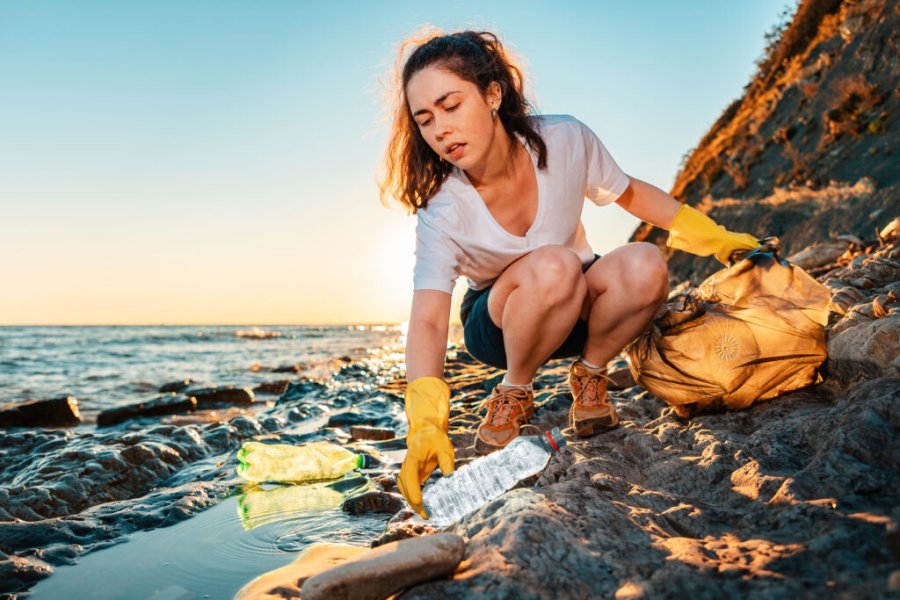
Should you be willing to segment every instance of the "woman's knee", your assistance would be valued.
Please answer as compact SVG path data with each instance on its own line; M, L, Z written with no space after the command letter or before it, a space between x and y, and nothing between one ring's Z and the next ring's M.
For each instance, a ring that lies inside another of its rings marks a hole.
M640 242L628 245L629 251L625 257L621 266L622 281L629 289L629 295L636 300L648 305L653 304L657 305L666 299L668 292L668 271L666 262L659 248L653 244Z
M561 246L545 246L534 251L529 255L528 268L524 276L524 284L538 294L540 299L552 303L564 302L584 295L586 291L586 283L582 272L580 259L573 251Z

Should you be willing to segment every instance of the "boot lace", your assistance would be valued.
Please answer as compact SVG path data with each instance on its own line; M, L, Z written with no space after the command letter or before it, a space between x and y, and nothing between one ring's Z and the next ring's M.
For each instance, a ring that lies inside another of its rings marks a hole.
M574 381L580 389L580 393L577 398L578 405L586 407L604 406L609 404L609 399L605 389L609 378L606 374L594 374L587 372L583 374L578 374L573 377Z
M521 414L525 414L527 405L530 399L527 391L523 389L511 388L502 388L498 386L490 397L486 398L479 406L478 411L487 405L486 423L491 426L497 426L504 425L510 422L515 408L518 408Z

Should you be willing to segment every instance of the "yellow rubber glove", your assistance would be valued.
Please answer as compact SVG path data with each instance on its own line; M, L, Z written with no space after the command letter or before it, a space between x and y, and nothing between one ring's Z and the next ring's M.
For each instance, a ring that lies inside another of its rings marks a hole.
M407 453L404 459L398 479L398 487L412 508L424 518L428 518L422 503L421 486L439 464L444 477L454 472L455 453L448 436L449 424L449 407L450 389L444 381L435 377L424 377L415 380L408 385L405 396L406 412L409 424L409 431L407 437Z
M760 241L750 234L730 232L703 213L696 209L687 205L683 205L674 218L671 225L667 245L672 248L686 251L695 255L704 256L714 255L721 263L728 265L733 252L739 250L751 250L761 245Z

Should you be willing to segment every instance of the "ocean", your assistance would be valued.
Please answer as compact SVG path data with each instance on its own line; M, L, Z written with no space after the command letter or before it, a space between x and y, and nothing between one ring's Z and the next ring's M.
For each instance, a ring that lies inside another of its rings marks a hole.
M82 424L65 428L0 428L0 539L4 539L0 564L0 593L30 592L32 598L229 598L255 576L288 563L312 543L328 541L367 545L383 530L390 514L350 515L340 507L349 496L375 489L372 478L395 470L404 452L398 441L352 443L347 432L353 423L391 428L400 439L406 433L401 394L385 392L380 385L402 375L403 328L399 325L331 326L141 326L0 327L0 388L4 408L26 400L70 396L78 400ZM322 439L371 453L381 465L368 472L348 474L343 480L295 486L252 486L235 475L235 451L247 439L296 444ZM251 388L277 381L291 384L283 394L257 393L257 403L249 407L218 407L187 414L140 418L109 427L95 426L100 411L158 397L162 384L192 379L191 388L226 385Z
M0 327L0 389L4 390L0 402L15 402L33 398L46 398L68 395L78 399L81 412L89 419L101 410L145 399L166 382L190 378L207 385L255 386L279 377L270 369L300 364L302 375L321 377L330 375L333 360L347 356L358 359L400 342L401 332L399 325L292 325L260 328L249 326L76 326L54 327Z

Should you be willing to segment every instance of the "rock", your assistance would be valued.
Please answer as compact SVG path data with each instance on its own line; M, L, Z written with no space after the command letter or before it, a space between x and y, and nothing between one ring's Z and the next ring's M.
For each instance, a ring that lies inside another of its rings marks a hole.
M158 392L163 393L180 392L187 388L192 384L195 383L195 379L187 378L182 380L169 382L160 386Z
M251 581L236 594L234 600L283 600L287 598L300 598L300 586L311 576L334 567L367 551L365 547L326 543L316 543L301 552L295 561L287 565L264 574Z
M293 364L291 365L283 365L270 369L274 373L298 373L308 368L306 364Z
M437 529L421 522L394 522L399 519L408 519L413 518L417 515L410 509L405 509L393 518L389 524L388 528L371 542L372 547L378 547L401 540L416 538L426 535L437 533Z
M830 375L845 381L868 377L900 377L900 313L881 318L871 319L865 317L853 320L853 314L845 317L851 325L839 329L840 323L834 328L839 332L828 340L828 370Z
M358 555L331 569L309 577L301 586L301 595L304 600L352 600L381 600L416 584L449 575L454 572L465 554L465 541L459 536L450 532L425 537L392 542Z
M51 574L53 570L46 562L33 557L26 557L12 556L7 560L0 561L0 591L11 594L2 597L16 599L16 592L26 592L29 586ZM6 558L4 555L0 554L1 558ZM27 594L22 596L26 598Z
M388 416L382 413L380 415L377 411L352 409L331 415L327 423L327 427L338 427L368 425L376 425L383 424L390 420Z
M853 305L863 302L867 300L867 295L858 288L848 285L840 288L832 292L830 304L830 309L840 315L845 315Z
M374 440L376 441L392 439L395 437L395 433L392 429L371 427L357 425L350 427L350 433L352 441L369 440Z
M314 397L316 393L323 391L325 387L322 383L308 378L303 378L299 381L291 382L286 389L278 399L278 403L293 402L306 400Z
M900 569L891 572L888 578L888 582L887 586L889 591L893 592L900 591Z
M69 396L51 399L37 400L14 404L5 404L0 410L0 427L54 427L78 425L81 421L77 398Z
M861 247L865 245L865 242L859 237L853 234L842 234L835 237L839 241L846 242L850 244L854 244ZM814 244L815 247L818 244Z
M900 236L900 217L896 217L879 232L879 238L886 243L891 241Z
M204 388L186 391L186 395L193 396L196 400L199 408L204 408L212 405L225 404L232 404L240 406L249 406L256 402L254 394L252 390L248 388L235 388L232 386L221 386L217 387Z
M404 498L400 495L376 490L368 492L355 496L349 498L343 502L342 509L346 512L356 515L368 513L374 513L395 514L401 510L405 504Z
M20 535L30 543L23 547L40 547L51 541L77 543L85 547L124 534L145 523L157 526L171 524L213 502L206 493L217 486L227 493L233 486L232 481L218 481L214 474L206 481L193 481L195 475L182 470L187 464L234 449L238 433L229 423L218 423L202 430L194 426L153 425L133 431L109 430L84 431L36 430L12 433L0 432L0 446L7 457L20 456L21 460L0 462L3 482L18 481L14 487L5 482L0 488L0 549L7 552L14 535ZM89 527L80 521L88 518L84 511L97 509L111 528L94 531L101 523ZM234 465L223 462L220 467L210 463L208 470L232 473ZM74 533L67 537L65 523L56 519L71 516ZM44 523L41 527L31 525L27 528L17 526L23 521ZM180 498L196 495L186 506L179 506ZM181 487L188 480L198 485ZM167 479L170 484L155 491Z
M134 418L158 416L184 412L194 412L197 407L197 400L192 397L180 397L173 394L159 397L145 402L141 402L100 412L97 417L97 427L111 426Z
M282 395L286 390L291 381L287 379L277 380L278 381L265 382L253 388L253 392L259 394L263 394Z
M865 15L856 15L848 17L839 27L838 30L841 37L846 43L852 42L855 36L859 34L863 29L865 25Z
M844 241L830 241L828 242L816 243L799 252L787 257L788 261L804 269L812 269L823 266L832 264L845 253L848 247L848 243Z
M374 481L376 485L380 487L382 491L387 491L389 492L397 488L397 484L396 479L397 479L396 472L392 474L387 474L374 477L373 481Z
M885 543L892 556L895 561L900 561L900 527L897 522L891 522L888 526L885 537Z

